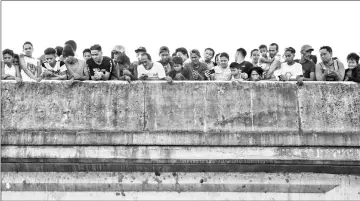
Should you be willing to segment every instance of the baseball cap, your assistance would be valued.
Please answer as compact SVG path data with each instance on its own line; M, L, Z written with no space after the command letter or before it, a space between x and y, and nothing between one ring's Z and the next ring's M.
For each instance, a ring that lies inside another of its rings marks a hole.
M166 46L162 46L161 48L160 46L159 53L159 54L163 52L164 51L168 51L170 54L169 48Z
M303 45L301 49L301 51L308 51L309 50L313 51L315 50L311 47L313 46L307 45Z
M145 47L140 46L140 47L135 50L136 54L137 53L140 51L147 52Z

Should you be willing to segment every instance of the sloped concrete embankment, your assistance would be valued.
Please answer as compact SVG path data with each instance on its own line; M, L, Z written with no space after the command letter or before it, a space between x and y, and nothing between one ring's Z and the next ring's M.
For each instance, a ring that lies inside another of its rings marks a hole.
M236 84L229 82L180 82L170 85L164 82L136 82L129 84L122 82L77 82L69 86L67 82L45 81L40 83L28 82L21 85L7 80L2 85L2 171L6 172L3 178L2 190L16 197L16 193L25 191L38 192L40 197L48 194L42 194L45 190L97 192L113 191L122 185L123 191L130 191L128 199L135 199L137 190L143 192L139 198L151 199L147 194L168 196L176 198L178 191L184 193L179 198L187 199L191 197L201 199L213 198L217 192L220 198L227 195L235 199L242 193L244 198L280 198L286 196L312 193L320 198L338 198L330 195L336 191L345 198L358 198L356 190L348 190L356 186L360 169L360 88L358 84L350 83L334 83L310 82L300 88L293 82L286 83L266 82L251 83L247 82ZM175 180L167 184L133 184L129 179L127 184L115 183L104 183L103 178L112 173L134 176L133 183L140 179L144 182L154 174L191 175L192 180L178 181L178 188ZM85 185L87 177L80 181L84 173L97 178L97 183ZM256 178L264 174L271 179L258 181L252 184L246 178L251 177ZM231 176L221 182L209 178L216 177L221 178L227 175L242 178L233 184ZM309 182L316 179L329 186L316 188ZM294 178L294 183L284 182L281 178L284 174ZM210 181L207 186L197 181L206 178ZM265 197L245 197L251 192ZM324 182L333 175L337 177L332 183ZM266 197L265 193L273 193L273 197ZM142 173L149 176L132 175ZM354 174L351 178L343 174ZM304 179L303 174L312 179ZM69 178L61 182L59 178ZM195 194L202 196L190 196Z

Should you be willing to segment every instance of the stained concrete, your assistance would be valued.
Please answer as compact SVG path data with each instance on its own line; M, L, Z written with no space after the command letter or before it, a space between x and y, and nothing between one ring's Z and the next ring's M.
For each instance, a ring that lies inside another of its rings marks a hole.
M6 173L1 176L3 182L1 187L3 200L78 200L82 199L91 200L97 199L104 200L112 200L116 199L127 200L179 200L183 199L198 200L267 200L271 199L302 200L316 199L325 200L356 200L360 199L360 177L351 175L339 175L304 173L206 173L199 172L191 173L183 173L175 172L171 173L137 172L101 172L97 173L91 172L63 173L46 173L37 172L33 173ZM20 193L24 196L21 199Z

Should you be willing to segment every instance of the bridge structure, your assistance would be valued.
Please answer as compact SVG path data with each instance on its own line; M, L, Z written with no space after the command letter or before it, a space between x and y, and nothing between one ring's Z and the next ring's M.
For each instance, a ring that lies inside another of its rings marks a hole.
M315 200L360 200L360 84L346 82L306 82L304 86L297 86L295 82L198 82L192 81L169 84L164 81L143 82L139 81L130 83L119 81L97 82L90 81L70 83L66 81L49 81L16 83L12 81L1 81L1 194L3 200Z

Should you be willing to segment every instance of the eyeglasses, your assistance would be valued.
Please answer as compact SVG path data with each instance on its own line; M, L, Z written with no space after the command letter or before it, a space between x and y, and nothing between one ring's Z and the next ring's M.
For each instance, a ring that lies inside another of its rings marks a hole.
M124 52L114 51L111 52L115 55L120 55L124 54Z

